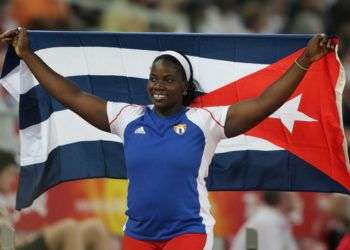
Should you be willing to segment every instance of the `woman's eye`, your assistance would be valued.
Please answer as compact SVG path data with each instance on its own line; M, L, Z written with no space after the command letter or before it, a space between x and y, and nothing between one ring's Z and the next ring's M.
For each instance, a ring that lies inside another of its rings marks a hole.
M173 83L175 81L172 79L167 79L166 82L169 83Z

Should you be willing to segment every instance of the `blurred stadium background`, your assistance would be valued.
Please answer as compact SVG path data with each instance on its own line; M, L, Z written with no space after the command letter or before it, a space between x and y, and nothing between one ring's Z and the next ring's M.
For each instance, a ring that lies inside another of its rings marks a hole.
M0 32L19 25L32 29L59 30L69 30L167 32L239 33L325 33L339 36L342 40L340 55L348 77L350 73L350 0L260 0L95 0L0 0ZM18 212L14 212L17 232L30 233L65 218L73 218L79 220L92 217L96 217L102 220L110 233L111 249L119 249L118 245L125 219L124 213L126 202L126 181L104 180L99 179L73 182L59 185L40 197L31 208ZM334 249L339 239L348 229L348 221L350 221L350 201L348 197L339 195L312 193L297 193L294 201L293 224L293 231L301 249L313 249L318 250ZM230 248L230 243L242 224L260 202L260 192L212 192L211 197L214 212L217 222L215 230L216 235L215 250L225 250ZM0 148L17 154L19 149L17 105L4 89L0 89ZM350 85L348 81L343 100L344 125L349 143L350 140ZM15 194L15 186L14 193L6 198L8 207L13 207ZM6 47L0 44L0 70Z

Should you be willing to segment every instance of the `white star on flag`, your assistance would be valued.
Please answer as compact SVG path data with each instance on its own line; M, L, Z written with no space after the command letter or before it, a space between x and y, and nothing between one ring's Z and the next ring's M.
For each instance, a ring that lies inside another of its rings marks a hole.
M283 125L287 128L290 133L292 133L295 121L315 122L316 120L299 111L298 110L301 99L302 94L301 94L296 97L286 102L276 111L273 114L268 117L273 118L275 118L280 119Z

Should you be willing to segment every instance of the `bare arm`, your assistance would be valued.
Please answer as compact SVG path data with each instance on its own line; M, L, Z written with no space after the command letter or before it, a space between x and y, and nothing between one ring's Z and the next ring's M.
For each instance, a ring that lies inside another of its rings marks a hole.
M309 42L304 52L297 60L297 62L301 67L295 63L277 80L264 91L261 95L256 98L242 101L232 105L229 108L225 124L225 133L227 137L233 137L243 133L255 126L270 115L286 102L297 87L307 72L306 68L307 68L313 63L325 55L329 50L334 49L334 47L325 35L315 35Z
M11 30L0 35L0 41L6 41L13 46L17 54L27 65L40 84L54 97L65 106L99 129L109 132L110 131L106 108L106 101L83 91L72 82L54 71L35 54L30 47L26 30L22 28L19 30Z

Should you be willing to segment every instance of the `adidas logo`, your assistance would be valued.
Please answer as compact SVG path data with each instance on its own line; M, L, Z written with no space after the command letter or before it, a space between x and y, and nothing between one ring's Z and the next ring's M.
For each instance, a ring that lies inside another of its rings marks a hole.
M134 133L137 134L146 134L146 133L143 126L142 126L138 128L137 128Z

